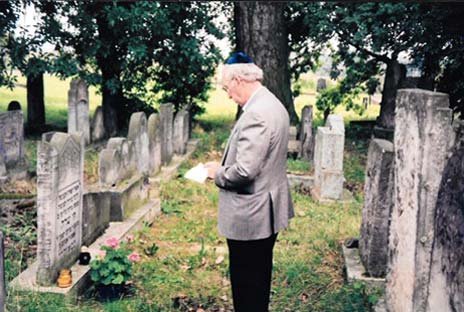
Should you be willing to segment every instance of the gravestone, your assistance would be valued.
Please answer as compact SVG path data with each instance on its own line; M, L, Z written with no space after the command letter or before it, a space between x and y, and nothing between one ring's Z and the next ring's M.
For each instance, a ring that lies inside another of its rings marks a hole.
M70 86L68 93L68 133L73 133L82 132L84 139L86 144L90 143L90 136L89 113L89 98L88 87L85 81L81 79L77 78L72 80Z
M122 137L115 137L108 140L106 148L101 151L99 157L99 180L102 185L109 186L114 186L123 180L134 174L137 169L137 155L134 142Z
M14 110L12 111L4 112L0 113L0 157L3 156L3 161L6 169L15 167L24 163L24 141L23 114L21 110Z
M312 161L313 157L313 151L314 146L313 141L314 139L312 131L312 106L305 106L302 110L301 122L300 129L300 141L299 158L308 161Z
M149 159L150 173L154 174L160 170L161 164L161 127L159 118L159 114L154 113L149 116L148 121L148 127L149 147L149 151L150 155Z
M389 222L392 206L393 176L393 144L389 141L378 139L372 139L369 146L368 154L365 185L364 186L364 201L362 211L361 233L359 243L359 248L361 259L366 270L371 277L384 277L386 273L389 227Z
M315 182L311 194L320 201L329 200L341 200L343 197L343 183L344 179L343 172L344 133L343 119L339 116L329 115L325 127L318 127L315 143L314 165L315 175Z
M84 137L80 134L69 134L57 132L43 134L42 141L38 144L37 167L37 202L38 246L37 255L38 259L37 280L40 285L50 285L55 283L59 270L70 267L78 258L81 245L83 180L84 152Z
M2 232L0 230L0 312L3 312L6 300L6 294L7 296L6 289L5 275L4 258L4 237Z
M136 156L137 154L137 169L139 173L144 175L148 175L149 171L149 142L148 133L147 120L146 116L144 112L136 112L138 113L133 113L130 119L128 135L128 139L134 143L135 151Z
M188 110L184 110L183 119L183 137L185 148L187 147L188 142L190 138L190 116Z
M20 103L17 101L11 101L8 105L7 111L22 110Z
M95 111L91 124L91 136L92 142L97 142L102 140L106 137L105 132L103 115L103 111L101 106L98 106Z
M186 150L186 141L184 138L185 132L186 112L184 111L179 111L175 116L173 126L173 152L179 155L185 154Z
M448 95L417 89L400 89L397 94L396 102L394 144L394 180L393 203L389 241L389 249L386 297L386 303L390 311L419 312L426 311L432 248L434 237L434 218L436 214L436 202L439 188L452 134L451 121L451 113Z
M317 81L316 90L317 92L321 92L323 90L327 88L326 80L323 78L319 78Z
M173 152L173 104L169 103L165 104L161 104L159 110L161 130L161 162L163 165L167 164L171 161Z
M438 195L434 228L434 234L435 238L433 248L432 263L429 286L429 294L427 308L427 312L440 311L448 312L455 311L464 311L464 195L464 135L460 133L455 146L444 170L440 188Z

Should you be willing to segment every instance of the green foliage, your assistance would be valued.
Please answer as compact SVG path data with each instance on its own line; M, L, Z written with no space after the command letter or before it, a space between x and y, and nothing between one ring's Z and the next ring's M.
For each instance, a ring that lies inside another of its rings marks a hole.
M360 101L356 101L357 96L362 92L363 88L357 86L350 88L346 88L343 82L331 87L329 87L323 90L318 94L316 102L316 106L319 111L326 111L333 112L337 106L342 105L348 110L353 110L360 115L364 113L365 107L358 102Z
M14 39L13 35L15 24L19 17L20 4L15 1L0 1L0 86L7 86L12 89L15 81L15 77L11 69L11 55L15 49Z
M109 285L111 284L116 285L125 284L132 277L133 267L132 269L133 262L138 261L139 255L132 252L126 242L118 242L115 238L107 240L107 245L103 245L101 249L104 253L97 255L96 259L92 260L90 264L91 270L91 279L97 284Z
M287 162L287 171L289 171L293 173L305 173L309 174L309 173L311 170L311 166L310 162L298 159L288 159Z

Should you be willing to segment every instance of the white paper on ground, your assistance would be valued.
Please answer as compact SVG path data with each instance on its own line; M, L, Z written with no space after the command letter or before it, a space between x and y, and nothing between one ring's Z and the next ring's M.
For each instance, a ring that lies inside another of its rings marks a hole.
M208 174L208 171L201 162L198 165L192 168L185 173L184 177L199 183L204 183L207 178Z

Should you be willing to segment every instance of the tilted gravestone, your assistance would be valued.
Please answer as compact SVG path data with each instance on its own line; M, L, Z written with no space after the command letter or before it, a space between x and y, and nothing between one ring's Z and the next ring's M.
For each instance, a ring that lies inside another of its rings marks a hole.
M106 136L105 132L103 115L103 111L101 106L98 106L95 111L91 124L91 138L92 142L97 142L103 140Z
M319 201L329 200L341 200L343 197L343 184L344 180L343 171L344 133L344 126L342 116L333 115L329 115L325 127L318 127L315 143L314 168L315 172L315 182L311 192Z
M144 175L148 175L149 171L149 142L148 133L147 120L146 116L144 112L136 112L138 113L133 113L130 119L128 135L128 139L134 143L135 148L135 152L137 156L137 169L139 173Z
M7 169L21 165L24 161L24 138L23 115L22 110L15 110L11 111L0 113L0 154Z
M317 80L316 91L319 92L327 88L326 80L324 78L320 78Z
M3 234L0 230L0 312L3 312L6 300L6 294L7 296L6 289L5 277L4 260L4 239Z
M378 139L373 139L370 143L368 151L368 156L364 189L364 201L362 211L361 233L359 243L359 248L362 261L365 268L371 277L384 277L386 273L387 265L388 237L389 233L389 223L392 207L393 177L393 144L389 141Z
M50 285L55 283L60 269L70 267L78 258L81 245L82 227L82 211L84 151L84 137L79 134L69 134L56 132L43 134L42 139L38 146L37 165L37 212L38 234L38 248L37 255L38 259L37 282L41 285Z
M173 110L174 112L173 104L169 103L165 104L161 104L159 110L161 129L161 161L163 165L167 164L171 161L173 152Z
M68 133L74 133L81 132L83 135L86 144L90 143L90 134L89 111L89 98L88 87L85 81L81 79L77 78L72 80L70 86L68 93Z
M137 154L135 150L134 142L122 137L115 137L108 140L106 148L101 151L99 157L99 180L101 184L106 185L114 186L123 180L134 174L137 169Z
M299 158L308 161L312 161L313 157L314 147L313 141L314 139L312 131L312 106L305 106L302 110L301 122L300 127L300 135L299 139L300 141Z
M148 121L148 126L149 148L149 154L150 152L149 161L150 173L156 173L160 170L161 164L161 127L160 123L159 114L154 113L149 116Z
M177 155L185 154L186 150L186 140L184 139L185 131L185 125L187 113L186 111L179 111L175 116L173 126L173 149L174 153L179 154Z
M390 311L419 312L426 310L430 272L432 245L434 238L434 218L436 214L436 202L441 179L452 135L451 118L448 95L417 89L400 89L397 94L396 102L394 144L394 180L393 205L389 241L389 249L386 297L386 303Z
M435 240L433 246L432 264L430 276L429 289L429 294L427 308L427 312L440 311L446 312L457 311L464 311L464 192L464 137L461 133L444 170L440 188L438 195L434 228L434 232Z

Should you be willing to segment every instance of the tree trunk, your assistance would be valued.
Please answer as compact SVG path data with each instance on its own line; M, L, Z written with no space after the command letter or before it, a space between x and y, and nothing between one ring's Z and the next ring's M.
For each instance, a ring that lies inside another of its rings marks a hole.
M44 129L45 125L45 114L44 93L43 72L41 72L36 75L30 74L27 77L27 126L31 131L35 131L39 130Z
M234 20L236 39L236 48L248 54L261 69L263 69L264 75L263 84L278 97L286 108L289 114L291 123L295 125L299 123L294 107L291 89L291 83L289 65L289 53L288 38L284 14L285 2L253 2L249 1L245 2L235 2Z
M384 88L383 86L380 114L376 122L379 127L393 130L395 125L394 123L396 94L401 82L405 77L406 71L404 65L399 64L397 60L393 59L386 63L387 65L385 77Z

